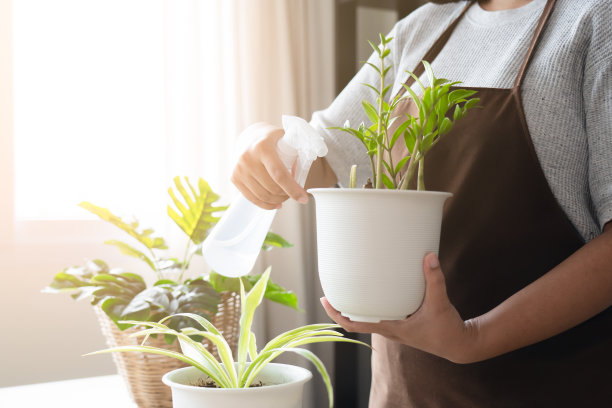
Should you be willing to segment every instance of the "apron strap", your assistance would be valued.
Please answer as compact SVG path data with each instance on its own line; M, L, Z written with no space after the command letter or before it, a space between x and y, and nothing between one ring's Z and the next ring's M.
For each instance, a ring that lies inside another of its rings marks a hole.
M543 11L531 42L530 46L521 66L517 75L513 88L516 90L520 88L524 79L525 74L530 62L535 49L541 37L544 28L549 18L553 8L557 0L548 0L546 5Z
M460 20L475 1L476 0L471 0L466 5L462 11L435 42L422 59L430 63L434 60L441 51L447 42ZM420 60L416 67L411 71L419 78L424 72L424 67ZM410 86L414 83L414 79L411 75L406 82L406 85ZM399 91L404 91L403 86Z

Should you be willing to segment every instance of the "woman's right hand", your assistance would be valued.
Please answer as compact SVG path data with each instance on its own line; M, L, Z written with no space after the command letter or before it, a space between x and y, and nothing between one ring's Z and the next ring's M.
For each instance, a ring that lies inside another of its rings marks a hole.
M277 209L281 207L282 203L290 197L303 204L308 203L308 196L306 192L294 179L277 154L276 145L284 133L284 129L264 123L258 123L248 127L240 137L251 142L240 156L233 171L231 180L245 198L260 207L266 209Z

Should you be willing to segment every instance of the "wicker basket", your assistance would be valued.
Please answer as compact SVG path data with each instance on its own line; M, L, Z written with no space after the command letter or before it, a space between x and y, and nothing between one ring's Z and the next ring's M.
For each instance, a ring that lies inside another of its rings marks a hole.
M141 408L172 408L171 390L161 382L161 378L165 373L186 366L181 361L164 356L146 353L132 352L130 353L113 353L112 355L118 371L123 378L134 401ZM213 324L221 331L235 354L239 335L240 299L237 293L223 293ZM94 307L103 334L109 347L140 344L141 340L128 336L139 329L131 328L121 332L117 327L99 307ZM149 338L147 345L179 351L179 346L177 341L168 346L160 335L157 339ZM218 358L217 349L206 339L203 343Z

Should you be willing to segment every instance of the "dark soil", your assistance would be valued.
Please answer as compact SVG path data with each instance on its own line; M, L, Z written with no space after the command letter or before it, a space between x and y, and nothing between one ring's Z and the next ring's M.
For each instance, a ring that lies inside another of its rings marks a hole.
M207 380L199 379L196 383L192 383L191 385L199 387L212 388L220 388L214 381L209 379ZM266 385L260 381L258 383L254 383L250 385L250 388L261 387L262 387Z

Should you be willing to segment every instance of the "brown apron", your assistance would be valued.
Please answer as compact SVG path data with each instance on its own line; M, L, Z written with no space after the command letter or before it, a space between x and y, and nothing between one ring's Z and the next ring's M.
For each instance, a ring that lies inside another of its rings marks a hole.
M428 190L447 191L454 193L444 209L440 257L450 299L464 319L476 317L490 310L559 264L585 243L557 203L540 166L529 134L520 96L520 88L527 67L555 1L548 0L528 51L512 89L476 88L482 109L471 110L427 155L425 170L425 185ZM472 407L612 407L612 308L566 332L531 346L479 363L459 365L379 336L373 335L371 408L392 407L440 407L449 408ZM432 62L445 44L459 20L472 3L471 1L422 59ZM407 98L394 115L417 111L413 102ZM400 150L393 152L395 163L405 150L403 143L396 143ZM423 72L421 64L414 71L419 77Z

